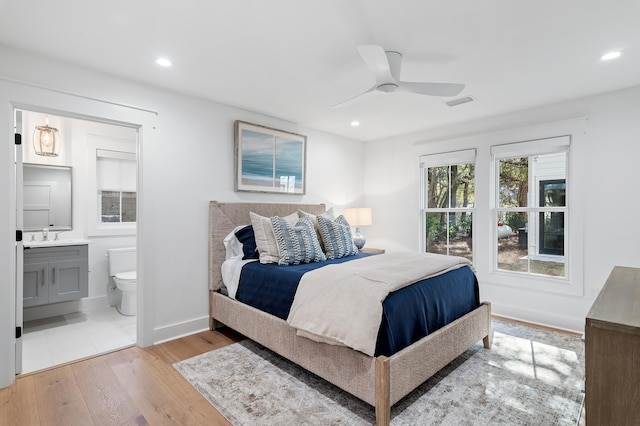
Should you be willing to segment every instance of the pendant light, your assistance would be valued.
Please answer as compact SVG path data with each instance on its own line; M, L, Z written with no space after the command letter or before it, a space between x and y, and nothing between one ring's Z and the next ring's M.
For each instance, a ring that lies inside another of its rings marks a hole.
M56 157L59 155L60 145L59 130L49 126L48 116L45 116L45 126L36 126L33 136L33 143L36 154L41 156Z

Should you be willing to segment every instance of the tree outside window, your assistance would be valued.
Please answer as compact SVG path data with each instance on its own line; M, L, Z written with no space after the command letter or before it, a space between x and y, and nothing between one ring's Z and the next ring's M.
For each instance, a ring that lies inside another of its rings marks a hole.
M426 251L439 254L461 256L473 261L473 246L472 233L475 190L475 163L463 163L431 167L426 168L426 196L427 204L425 212Z

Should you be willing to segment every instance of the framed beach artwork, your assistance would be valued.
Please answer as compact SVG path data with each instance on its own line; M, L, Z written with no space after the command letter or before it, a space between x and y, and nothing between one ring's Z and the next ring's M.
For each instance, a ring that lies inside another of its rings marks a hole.
M301 135L241 121L235 121L235 155L236 159L235 176L235 191L241 191L277 193L302 195L306 193L306 136Z

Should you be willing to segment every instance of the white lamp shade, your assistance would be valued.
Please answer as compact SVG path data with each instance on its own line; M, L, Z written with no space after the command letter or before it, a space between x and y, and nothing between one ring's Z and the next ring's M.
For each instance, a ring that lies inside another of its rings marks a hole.
M372 212L371 208L346 208L343 214L345 218L350 225L355 227L371 225L372 223Z

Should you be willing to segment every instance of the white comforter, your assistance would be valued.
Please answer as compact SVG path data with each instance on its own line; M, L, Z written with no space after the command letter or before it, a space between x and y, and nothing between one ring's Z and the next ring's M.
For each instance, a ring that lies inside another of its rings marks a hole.
M471 263L466 258L414 252L402 252L372 256L339 264L330 265L305 273L299 284L287 322L297 329L297 334L317 341L331 344L348 346L371 356L374 355L378 331L382 317L382 303L389 293L426 278L435 276Z

